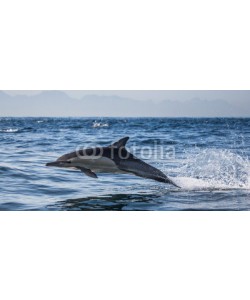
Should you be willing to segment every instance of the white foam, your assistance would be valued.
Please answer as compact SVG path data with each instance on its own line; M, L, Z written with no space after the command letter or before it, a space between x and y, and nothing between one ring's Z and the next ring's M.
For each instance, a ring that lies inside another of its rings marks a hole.
M174 182L182 188L182 189L187 190L193 191L200 190L220 190L239 189L250 189L249 185L241 185L243 186L236 185L234 186L216 182L211 180L207 180L194 178L188 177L178 177L174 179Z
M181 166L177 169L172 169L176 173L176 177L172 179L175 183L185 189L192 190L203 190L211 189L215 190L228 189L250 189L250 163L248 158L235 153L229 150L213 149L207 149L199 150L194 153L187 153L186 158L181 161Z
M17 132L20 130L18 129L14 128L16 129L10 128L8 129L6 129L0 130L0 132L8 133L12 133Z
M109 124L108 123L96 122L97 121L93 122L92 127L95 128L109 127Z

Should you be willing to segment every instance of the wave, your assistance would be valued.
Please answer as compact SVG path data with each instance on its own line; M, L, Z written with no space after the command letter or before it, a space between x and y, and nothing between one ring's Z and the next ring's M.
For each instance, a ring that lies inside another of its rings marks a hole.
M109 124L104 122L100 122L94 121L92 125L92 128L98 128L109 127Z
M15 128L11 128L7 129L0 129L0 132L7 133L14 133L19 131L19 129Z
M182 161L181 166L175 171L177 176L174 181L183 188L188 190L219 189L217 190L228 189L250 189L250 162L248 158L234 153L229 150L211 149L203 149L196 153L189 153L186 158Z

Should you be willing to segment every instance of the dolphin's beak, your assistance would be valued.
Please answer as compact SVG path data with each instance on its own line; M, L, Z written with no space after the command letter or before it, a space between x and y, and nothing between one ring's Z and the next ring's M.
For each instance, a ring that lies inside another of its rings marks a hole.
M51 162L46 164L46 166L59 166L60 163L56 161L55 162Z

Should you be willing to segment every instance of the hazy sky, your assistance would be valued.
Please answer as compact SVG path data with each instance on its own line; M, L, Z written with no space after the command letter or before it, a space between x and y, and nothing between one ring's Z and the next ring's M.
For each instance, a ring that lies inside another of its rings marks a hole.
M102 91L98 90L88 91L5 91L0 94L0 116L122 116L126 116L183 117L229 117L233 116L238 117L250 117L250 91L228 91L198 91L152 91L128 91L110 90Z
M183 91L169 91L164 90L160 91L148 90L150 91L144 90L140 91L140 90L123 91L117 90L106 90L102 91L98 90L87 91L89 90L81 91L69 91L65 90L64 92L68 94L70 97L79 99L87 95L112 96L114 95L126 98L129 98L137 100L153 100L157 101L166 100L178 100L182 101L189 100L195 98L199 98L205 100L230 100L234 101L241 100L248 98L250 101L250 91L225 91L221 90L217 91L191 90ZM11 95L35 95L40 93L43 91L4 91Z

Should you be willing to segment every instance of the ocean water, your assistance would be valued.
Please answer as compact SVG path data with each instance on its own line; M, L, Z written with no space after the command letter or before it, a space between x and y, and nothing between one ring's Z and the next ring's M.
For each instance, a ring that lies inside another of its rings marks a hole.
M242 118L200 118L82 118L0 118L0 210L183 210L250 210L250 119ZM165 184L131 175L98 174L98 179L91 178L78 171L47 167L45 163L53 161L63 154L73 151L78 147L105 146L125 136L130 137L127 147L132 153L161 170L179 185L181 189Z

